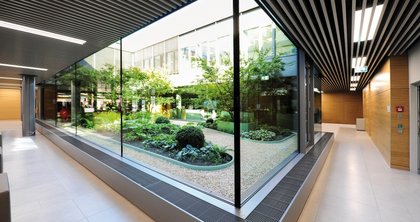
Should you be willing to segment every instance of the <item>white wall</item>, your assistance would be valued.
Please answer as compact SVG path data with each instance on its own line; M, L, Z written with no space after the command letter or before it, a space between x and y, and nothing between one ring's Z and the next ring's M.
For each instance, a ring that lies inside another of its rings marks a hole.
M420 41L417 41L417 44L412 47L408 52L409 60L409 76L410 90L409 94L410 100L410 171L417 172L420 167L420 163L419 139L417 125L417 113L419 113L418 106L419 97L418 99L417 86L420 86Z

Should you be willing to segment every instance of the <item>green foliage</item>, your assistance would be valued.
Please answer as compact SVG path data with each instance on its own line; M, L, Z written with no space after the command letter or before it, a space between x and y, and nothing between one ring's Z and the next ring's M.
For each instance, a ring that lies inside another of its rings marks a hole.
M199 149L192 146L188 144L184 147L176 154L175 159L182 161L186 161L187 160L193 161L199 157L199 153L200 151Z
M84 116L79 119L79 122L80 126L85 127L83 128L93 129L95 127L95 123L94 122L93 117L89 116L88 118L88 116Z
M175 158L176 159L182 161L192 161L192 162L196 161L209 162L213 164L218 164L225 163L231 160L231 157L227 154L226 150L227 151L225 147L223 147L209 143L204 146L205 147L199 148L197 148L190 145L188 145L176 153Z
M125 119L130 120L137 120L146 121L150 121L152 117L152 114L150 112L144 111L139 111L141 112L137 112L129 114L125 116Z
M185 146L190 145L194 147L200 148L204 146L204 141L205 141L203 132L200 128L192 126L185 126L178 131L176 135L177 145L180 148L187 147Z
M145 140L144 143L147 146L145 147L151 146L156 148L160 148L167 151L173 150L176 146L177 143L176 142L174 135L162 134L155 136L150 139Z
M167 117L161 116L160 116L156 118L155 123L158 124L166 124L170 123L170 121Z
M116 133L120 132L120 113L109 111L110 112L105 112L95 113L94 117L94 121L95 129L99 131L106 131Z
M283 129L280 131L280 135L285 137L290 135L291 133L292 135L292 131L289 129Z
M283 130L279 127L269 125L266 124L262 125L258 128L273 132L277 135L280 135L282 131Z
M241 135L242 137L247 138L254 140L269 141L271 141L275 139L276 134L273 132L267 130L261 129L252 131L244 132Z
M159 138L159 136L165 136L169 135L173 137L181 128L177 125L168 123L154 124L138 119L136 120L128 120L124 121L124 134L132 134L128 136L131 140L126 141L141 141L154 140L155 138Z
M214 61L209 61L205 58L193 58L193 62L203 71L202 78L198 82L194 89L194 90L198 95L198 99L202 104L206 101L212 100L217 101L217 108L220 110L230 111L233 107L233 67L231 62L228 56L224 56L222 59L222 64L219 68Z
M205 121L207 122L203 122L199 123L200 126L213 129L217 129L217 122L215 121L211 118L210 118Z
M123 133L123 142L130 142L134 141L138 139L138 136L134 133L136 132L131 131L129 132L127 132Z
M227 162L226 159L228 156L226 147L219 146L215 144L209 143L207 145L200 149L201 155L204 160L209 161L215 164L219 164L225 162Z
M250 58L247 60L243 60L241 66L241 90L242 96L250 97L251 96L255 96L263 91L266 95L275 96L285 95L292 86L287 79L282 77L281 73L284 69L284 63L281 59L281 55L269 55L269 50L256 50L255 57Z
M218 117L217 120L222 121L229 122L233 122L233 119L231 115L226 112L222 112Z
M206 121L206 123L210 123L210 124L214 123L214 120L212 118L208 118Z
M241 61L240 74L241 97L251 97L263 92L267 95L285 95L293 86L287 78L282 78L281 71L284 71L284 64L281 59L281 55L269 55L269 50L256 50L255 57L250 58ZM223 56L221 65L217 67L214 61L209 61L205 58L194 58L193 60L198 67L203 71L202 79L200 79L194 89L198 96L198 100L203 103L206 101L217 101L217 109L220 111L228 111L233 120L233 66L228 56ZM267 84L267 78L271 84Z

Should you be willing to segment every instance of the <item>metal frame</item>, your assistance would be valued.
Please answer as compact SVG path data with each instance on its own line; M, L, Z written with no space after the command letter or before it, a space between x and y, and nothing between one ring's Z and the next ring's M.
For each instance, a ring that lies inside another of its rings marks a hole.
M240 145L240 42L239 19L240 14L239 9L239 0L233 0L233 65L234 81L233 79L234 87L234 136L234 148L235 146L234 157L235 161L234 162L234 203L235 207L240 208L242 203L241 198L241 160L240 156L241 152Z
M123 95L122 91L123 85L123 79L122 77L123 73L122 69L123 69L122 61L123 63L122 56L123 58L122 52L123 48L122 42L122 38L120 38L120 60L120 99L120 105L119 103L120 109L120 147L121 151L120 152L120 156L123 157L123 146L124 148L123 141L123 99Z

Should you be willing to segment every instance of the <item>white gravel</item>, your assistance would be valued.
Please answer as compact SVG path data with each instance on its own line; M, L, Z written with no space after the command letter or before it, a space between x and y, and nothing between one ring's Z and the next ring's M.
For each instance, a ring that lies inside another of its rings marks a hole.
M174 177L222 198L233 201L234 195L234 166L232 165L224 169L212 171L193 170L135 150L128 147L124 149L124 156L135 160L151 168L161 171ZM295 135L283 141L275 143L266 143L247 140L241 140L241 190L242 194L249 193L249 189L294 152L297 150L297 136ZM92 131L78 128L78 135L107 148L119 154L120 150L120 146L119 142L108 138ZM229 153L233 156L234 151L233 140L233 135L210 129L203 129L206 140L218 145L225 146L230 149Z

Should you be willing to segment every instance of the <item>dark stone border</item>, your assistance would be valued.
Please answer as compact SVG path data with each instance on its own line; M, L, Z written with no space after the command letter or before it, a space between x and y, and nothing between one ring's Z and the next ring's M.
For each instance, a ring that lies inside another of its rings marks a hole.
M59 137L123 175L132 180L141 186L203 221L246 221L253 222L262 221L266 222L283 220L285 216L302 188L305 182L310 175L313 168L318 162L321 154L325 155L324 150L332 138L333 133L325 133L309 152L297 163L275 187L251 213L244 219L223 210L180 189L158 179L146 173L87 144L73 136L64 133L52 126L37 120L37 124L47 129Z

